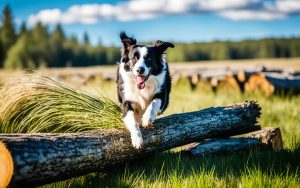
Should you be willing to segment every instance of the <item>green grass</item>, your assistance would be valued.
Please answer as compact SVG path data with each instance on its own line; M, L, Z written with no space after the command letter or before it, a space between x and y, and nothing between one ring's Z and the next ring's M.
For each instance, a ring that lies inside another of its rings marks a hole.
M164 152L143 160L136 161L96 173L92 173L85 176L78 177L44 186L45 187L253 187L257 188L262 187L299 187L300 183L300 114L300 96L273 96L267 97L248 94L237 94L230 91L222 90L214 93L205 87L192 91L184 81L174 87L171 94L170 105L164 115L202 109L207 107L225 105L246 100L256 100L262 107L262 115L259 122L265 127L280 127L283 137L285 149L279 152L267 151L262 152L254 149L247 153L232 154L213 156L208 156L201 158L189 158L179 153L177 149ZM86 86L82 89L98 96L100 94L116 102L116 91L114 82L100 83ZM84 96L83 103L89 97ZM73 95L79 95L72 90ZM76 100L72 97L72 101Z
M300 162L298 158L300 153L298 148L298 151L266 152L253 151L249 154L235 154L224 156L209 156L202 158L191 159L174 152L165 152L147 160L135 162L104 172L94 173L81 177L53 184L45 187L296 187L299 183L299 172L297 166L292 165Z

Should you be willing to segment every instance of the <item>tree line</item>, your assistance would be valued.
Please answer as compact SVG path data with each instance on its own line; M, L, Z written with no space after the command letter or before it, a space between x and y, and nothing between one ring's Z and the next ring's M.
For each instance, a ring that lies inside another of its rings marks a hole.
M168 52L169 61L175 62L179 61L183 62L184 61L214 60L222 60L243 59L266 58L279 58L300 57L300 38L294 37L289 38L270 38L255 40L245 40L237 42L223 41L218 41L206 43L176 44L176 48L173 49Z
M80 43L76 37L67 37L59 23L53 31L49 32L47 27L40 23L31 28L27 28L25 23L22 24L18 32L17 32L13 22L13 16L9 6L5 6L1 16L0 37L0 68L23 69L32 69L42 67L55 67L78 66L90 66L111 64L115 64L120 58L120 51L118 47L108 47L100 44L96 46L91 45L87 34L84 35L84 40ZM292 37L290 38L271 38L256 40L245 40L236 42L226 41L218 41L203 43L176 43L176 48L168 51L168 61L173 62L198 61L205 60L218 60L241 59L263 58L300 57L300 37Z
M0 30L0 67L16 69L32 69L42 67L55 67L78 66L88 66L108 64L112 64L119 60L120 49L113 47L106 47L101 45L93 46L90 43L88 35L85 33L83 42L79 42L76 37L66 37L61 25L58 24L52 32L49 32L46 26L42 25L40 22L30 29L27 28L25 23L22 23L19 32L16 32L13 21L13 17L9 6L6 6L3 11L2 20Z

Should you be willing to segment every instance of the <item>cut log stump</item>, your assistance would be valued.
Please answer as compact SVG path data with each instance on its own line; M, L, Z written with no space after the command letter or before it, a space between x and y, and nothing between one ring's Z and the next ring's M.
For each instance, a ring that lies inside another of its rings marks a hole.
M7 187L12 177L13 173L13 161L12 157L10 153L2 142L0 140L0 188Z
M159 152L208 138L225 137L247 133L260 129L257 120L260 115L260 107L254 102L245 102L229 106L210 108L198 111L173 115L159 119L154 122L156 126L152 129L143 129L144 147L138 151L132 147L129 132L125 129L107 129L88 132L56 134L45 133L35 134L0 134L0 140L6 145L12 156L14 163L14 173L9 186L35 186L53 182L97 171L103 168L151 155L154 153ZM5 161L0 161L0 164L5 163Z
M271 149L277 151L283 149L283 143L281 133L279 128L266 128L250 134L249 133L248 137L242 138L219 138L206 140L199 143L194 143L190 144L187 148L183 150L183 153L187 154L187 155L196 157L197 156L202 156L210 154L225 153L233 153L245 151L249 151L252 148L267 149Z

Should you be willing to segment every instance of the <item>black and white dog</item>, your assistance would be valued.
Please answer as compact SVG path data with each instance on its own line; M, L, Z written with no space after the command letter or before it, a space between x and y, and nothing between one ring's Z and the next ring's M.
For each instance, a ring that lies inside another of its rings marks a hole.
M165 52L168 47L175 47L172 43L160 41L156 41L153 45L138 45L136 39L127 36L125 32L121 32L120 36L123 46L121 49L121 60L118 66L117 81L118 99L122 106L123 114L123 120L127 128L131 134L132 145L139 150L143 145L143 141L139 125L146 127L150 127L158 114L160 114L165 110L168 105L171 88L171 80L166 58Z

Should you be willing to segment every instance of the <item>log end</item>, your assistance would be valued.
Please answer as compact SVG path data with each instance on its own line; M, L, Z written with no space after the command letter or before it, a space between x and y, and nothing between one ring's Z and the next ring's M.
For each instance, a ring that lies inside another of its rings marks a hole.
M10 153L4 144L0 141L0 187L7 187L10 182L11 179L13 174L13 161L12 157Z
M244 102L238 103L228 106L229 108L246 109L246 108L249 109L249 117L256 117L256 119L260 118L261 114L261 107L258 103L257 101L246 101Z
M272 84L266 79L264 74L262 73L256 73L258 74L253 74L249 79L245 85L245 90L248 92L252 93L263 94L267 96L269 96L274 93L275 89L274 85Z
M248 135L250 136L248 137L252 138L256 138L260 139L261 143L265 144L265 145L271 149L276 150L274 151L279 151L283 149L283 142L281 132L279 128L268 127L264 128L264 129Z
M254 109L258 111L259 113L261 110L261 108L257 101L246 101L242 103L238 103L235 105L237 105L241 104L243 108L244 107L251 107L249 108Z
M248 137L234 138L218 138L206 140L199 143L194 143L187 145L185 149L182 152L188 156L191 157L204 156L210 154L218 154L233 153L249 151L253 147L258 148L263 150L265 149L270 150L279 151L283 149L283 143L281 133L279 128L273 128L269 127L249 134Z

